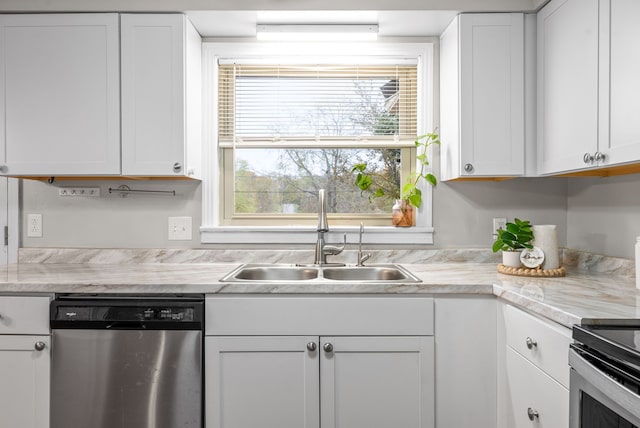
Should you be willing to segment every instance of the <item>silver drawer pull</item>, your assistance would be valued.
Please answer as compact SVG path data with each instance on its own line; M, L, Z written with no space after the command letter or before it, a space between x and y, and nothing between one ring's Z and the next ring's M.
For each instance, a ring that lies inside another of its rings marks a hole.
M306 344L307 350L312 351L310 352L316 351L317 347L316 343L314 342L310 342Z
M532 349L536 347L537 347L537 342L533 339L531 337L527 337L526 340L526 344L527 348L531 350Z
M327 353L331 353L333 350L333 345L330 343L325 343L323 346L324 351Z
M530 421L534 421L535 419L539 419L539 412L529 407L527 410L527 414Z
M44 342L40 341L37 341L34 346L35 350L40 351L44 350L46 346Z

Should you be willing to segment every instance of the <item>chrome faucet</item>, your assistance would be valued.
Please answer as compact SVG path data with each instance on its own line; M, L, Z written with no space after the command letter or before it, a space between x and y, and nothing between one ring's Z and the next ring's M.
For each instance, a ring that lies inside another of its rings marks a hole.
M367 254L363 254L362 249L362 239L364 231L364 226L363 222L360 223L359 238L359 244L357 256L357 262L356 266L360 267L364 266L364 262L368 260L371 256L370 252Z
M327 212L325 194L325 189L319 189L318 196L318 213L317 240L315 246L315 257L314 264L319 265L327 265L327 255L336 255L341 253L344 249L346 245L346 232L344 235L344 242L340 245L330 245L325 243L325 233L329 232L329 228L327 218ZM343 266L343 263L332 263L329 265L338 266Z

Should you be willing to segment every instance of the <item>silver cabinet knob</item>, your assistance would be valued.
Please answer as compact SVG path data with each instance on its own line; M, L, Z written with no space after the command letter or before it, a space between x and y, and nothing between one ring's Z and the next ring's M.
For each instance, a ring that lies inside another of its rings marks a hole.
M534 421L535 419L539 419L539 412L529 407L527 410L527 414L530 421Z
M600 153L599 151L595 153L594 159L596 162L600 162L605 160L605 156L601 151Z
M0 173L8 173L8 166L3 164L1 165L0 166Z
M312 351L310 352L316 351L317 348L317 344L314 342L308 342L306 346L307 350Z
M533 348L537 347L537 342L533 339L531 337L527 337L526 340L526 345L528 349L533 349Z
M34 346L35 350L40 351L44 350L46 346L44 342L40 341L37 341Z
M588 164L593 163L594 159L595 160L594 156L589 153L585 153L583 157L583 160L585 164Z
M180 173L182 170L182 164L179 162L177 162L173 164L173 169L174 173Z
M324 351L328 353L334 352L333 351L333 345L330 343L325 343L323 346Z
M464 165L464 170L469 173L473 172L474 168L472 164L468 163Z

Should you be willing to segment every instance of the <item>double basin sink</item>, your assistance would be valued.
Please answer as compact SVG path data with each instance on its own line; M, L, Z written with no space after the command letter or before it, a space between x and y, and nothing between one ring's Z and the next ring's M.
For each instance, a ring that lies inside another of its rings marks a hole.
M224 282L263 282L270 283L293 282L325 282L329 281L338 282L364 282L369 283L373 282L388 283L416 283L421 281L407 270L399 265L391 264L383 264L364 266L332 266L328 265L322 266L304 266L277 264L246 264L240 266L219 281Z

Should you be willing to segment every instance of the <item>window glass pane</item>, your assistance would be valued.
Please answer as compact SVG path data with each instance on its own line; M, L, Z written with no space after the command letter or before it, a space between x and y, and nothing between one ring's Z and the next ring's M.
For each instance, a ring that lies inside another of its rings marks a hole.
M320 149L235 149L234 214L301 214L317 212L317 190L323 188L327 190L327 204L329 213L359 213L388 215L400 188L401 156L401 149L362 149L342 148ZM367 194L362 195L359 189L354 185L355 175L351 171L354 164L367 162L368 168L389 191L386 196L370 200Z

